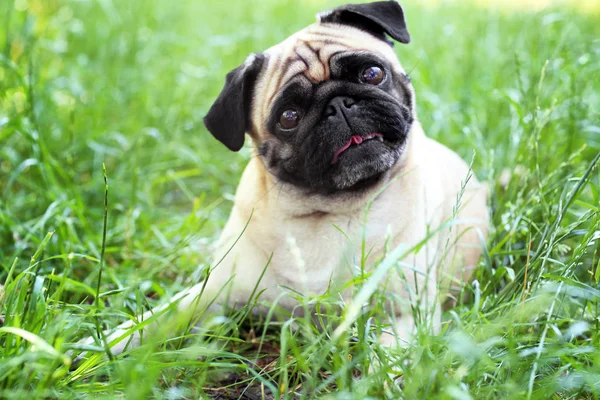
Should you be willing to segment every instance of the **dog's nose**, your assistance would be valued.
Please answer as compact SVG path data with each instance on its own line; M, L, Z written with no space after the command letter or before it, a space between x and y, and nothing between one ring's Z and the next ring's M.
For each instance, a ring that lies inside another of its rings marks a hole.
M326 116L334 116L341 112L342 114L347 110L351 109L356 102L353 98L345 96L339 96L332 99L327 106L326 111Z

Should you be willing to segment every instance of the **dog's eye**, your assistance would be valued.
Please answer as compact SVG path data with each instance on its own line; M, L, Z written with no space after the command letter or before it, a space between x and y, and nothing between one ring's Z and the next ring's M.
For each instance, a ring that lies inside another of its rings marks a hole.
M288 109L283 112L280 117L279 122L280 126L284 129L291 129L295 128L298 124L300 117L299 113L294 109Z
M381 67L376 66L372 66L365 69L362 74L362 82L373 85L379 85L383 81L384 77L384 73Z

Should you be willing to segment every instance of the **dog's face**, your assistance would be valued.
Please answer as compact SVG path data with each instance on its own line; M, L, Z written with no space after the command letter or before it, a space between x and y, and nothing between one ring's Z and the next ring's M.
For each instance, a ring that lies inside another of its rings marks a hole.
M225 87L205 119L206 126L216 138L236 152L243 146L245 132L249 133L266 169L280 182L290 184L308 193L327 195L362 192L377 186L402 157L414 117L414 95L410 82L385 35L404 43L410 41L401 7L394 0L360 5L348 5L320 15L319 21L263 53L249 57L246 62L228 75Z

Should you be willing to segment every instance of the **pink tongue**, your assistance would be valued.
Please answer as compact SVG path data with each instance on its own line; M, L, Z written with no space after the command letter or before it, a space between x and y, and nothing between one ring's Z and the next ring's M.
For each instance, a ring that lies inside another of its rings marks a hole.
M361 144L363 142L363 138L360 136L352 136L350 142L354 144Z
M331 164L336 164L340 155L345 151L353 144L360 144L364 141L363 137L356 135L352 136L350 140L339 149L335 152L333 159Z

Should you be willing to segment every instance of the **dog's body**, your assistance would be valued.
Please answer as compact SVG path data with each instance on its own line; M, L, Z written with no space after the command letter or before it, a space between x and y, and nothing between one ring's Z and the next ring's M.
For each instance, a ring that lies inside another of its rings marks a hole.
M241 306L255 293L260 293L260 302L275 302L293 311L298 302L284 292L290 289L305 295L318 295L341 286L352 278L361 262L361 248L368 249L367 265L373 267L389 250L401 246L419 248L400 260L381 284L381 289L392 293L394 298L407 301L394 307L395 334L382 337L385 343L395 343L395 337L403 339L414 330L413 314L406 310L415 305L429 310L433 327L438 326L440 304L445 300L452 281L460 283L469 279L478 259L487 230L486 189L470 173L468 166L453 151L426 137L417 120L412 86L384 34L405 43L409 40L401 7L393 1L342 7L320 17L320 21L261 54L249 57L245 64L230 73L224 89L205 119L209 131L229 148L236 151L242 147L246 131L254 143L253 157L242 176L231 215L221 235L209 279L178 295L178 310L196 313L211 305ZM341 295L346 300L352 291L344 290ZM118 337L126 326L110 337Z
M484 234L477 230L464 231L466 225L471 226L487 219L485 190L472 177L461 200L458 196L469 173L468 167L457 155L435 141L426 138L419 124L415 123L409 135L414 151L387 188L375 198L365 217L365 211L369 198L336 202L337 210L322 211L322 207L332 208L321 199L312 204L307 201L299 201L297 194L278 190L259 160L254 157L244 173L238 189L238 197L218 245L215 260L224 260L211 272L208 287L221 288L229 281L232 286L231 291L223 291L223 295L229 297L230 304L244 304L254 290L254 284L265 270L257 291L264 291L260 299L269 302L279 298L285 286L307 295L319 295L325 293L334 281L341 285L351 279L361 259L362 240L370 251L366 265L371 265L382 257L385 247L392 249L402 244L412 248L424 239L426 245L403 261L409 266L404 276L409 285L428 289L429 293L421 301L439 305L449 293L437 293L440 287L448 287L448 281L454 278L460 283L469 278L481 252L480 244ZM402 280L397 277L391 280L387 290L409 296ZM278 303L291 309L298 304L291 298L283 296ZM469 223L440 225L455 218ZM413 266L421 271L416 282L410 270ZM458 200L464 205L456 215L452 216ZM410 333L406 326L399 326L398 333ZM437 229L438 233L426 240L426 236ZM409 316L401 322L412 324ZM211 289L207 294L215 294ZM457 240L460 231L463 235Z

